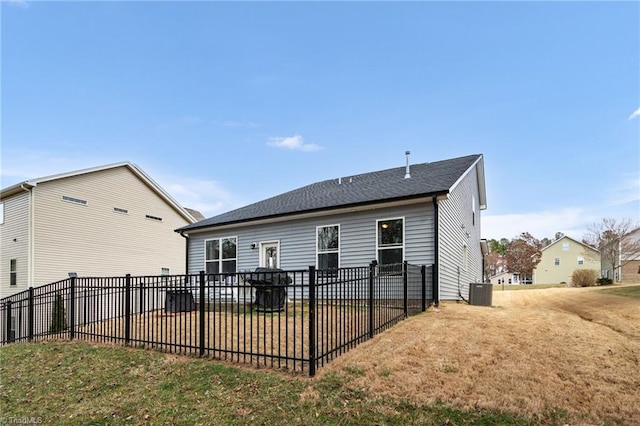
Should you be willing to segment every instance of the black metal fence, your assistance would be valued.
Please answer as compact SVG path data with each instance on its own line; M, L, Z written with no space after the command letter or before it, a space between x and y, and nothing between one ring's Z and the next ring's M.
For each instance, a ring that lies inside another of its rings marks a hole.
M326 271L317 269L280 271L266 270L228 274L200 274L175 276L75 277L25 291L0 300L0 344L60 338L116 343L184 354L189 354L303 372L313 376L317 368L410 315L426 310L428 302L433 299L433 267L405 264L346 268Z

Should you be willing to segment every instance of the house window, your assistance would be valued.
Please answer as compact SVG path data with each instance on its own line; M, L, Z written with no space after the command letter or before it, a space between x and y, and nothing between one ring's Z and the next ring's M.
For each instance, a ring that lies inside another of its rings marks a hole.
M395 219L377 220L377 254L379 264L390 264L403 262L404 234L403 218L393 218Z
M10 262L10 285L12 286L16 286L17 284L17 259L11 259Z
M562 250L565 251L569 251L569 242L564 242L562 245Z
M116 207L114 207L113 210L114 212L122 214L128 214L128 210Z
M554 260L554 265L559 266L560 264L560 258L558 257L557 256Z
M214 239L205 241L205 269L207 274L218 274L223 273L228 274L232 274L236 272L237 254L237 237L225 237L227 238Z
M63 194L62 199L62 200L68 202L81 205L87 205L87 201L85 200L80 199L68 196L64 196Z
M155 216L151 215L148 215L148 214L144 216L148 219L149 219L157 221L162 221L162 218L160 217Z
M582 257L578 257L577 260L577 264L580 265L584 265L584 258Z
M317 270L336 270L339 266L339 225L332 225L328 226L321 226L317 227Z
M162 276L166 276L170 275L170 269L165 267L162 267L161 270L161 274Z

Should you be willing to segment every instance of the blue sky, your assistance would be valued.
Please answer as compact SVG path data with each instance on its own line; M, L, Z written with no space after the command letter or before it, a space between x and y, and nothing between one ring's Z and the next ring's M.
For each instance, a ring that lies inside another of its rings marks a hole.
M485 156L488 208L482 215L483 238L512 238L525 230L538 238L551 237L558 231L580 239L588 225L606 217L640 219L640 3L636 2L317 2L237 3L213 2L35 2L13 0L1 2L1 187L27 179L120 161L137 163L185 206L215 215L313 182L405 165L404 150L411 150L411 162L419 163L481 153Z

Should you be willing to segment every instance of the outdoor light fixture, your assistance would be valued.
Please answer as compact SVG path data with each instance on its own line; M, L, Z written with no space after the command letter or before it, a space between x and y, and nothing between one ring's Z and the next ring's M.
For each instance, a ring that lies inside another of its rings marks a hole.
M256 243L252 243L250 247L252 248L250 249L256 249L257 245Z

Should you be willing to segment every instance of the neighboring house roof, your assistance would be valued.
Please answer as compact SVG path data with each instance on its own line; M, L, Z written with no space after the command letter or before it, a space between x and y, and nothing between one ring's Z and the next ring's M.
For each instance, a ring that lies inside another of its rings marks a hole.
M543 252L558 243L565 239L567 239L572 241L596 252L599 252L599 250L593 247L582 242L572 238L565 235L564 236L541 249L542 253Z
M184 231L269 218L299 214L303 212L313 212L387 202L399 201L449 193L474 165L478 165L478 177L480 195L478 200L480 209L486 209L486 193L484 181L484 168L482 154L477 154L458 158L428 163L410 165L410 178L405 179L405 167L401 167L356 175L344 178L327 180L302 187L271 198L242 207L181 228L176 231Z
M193 209L187 208L184 209L191 214L195 219L196 221L200 221L205 219L204 215L199 211Z
M0 200L24 191L43 183L60 179L79 176L85 174L121 167L126 167L147 185L153 191L173 208L190 223L198 221L188 210L183 207L158 184L140 168L136 165L129 162L119 162L105 165L52 175L28 180L15 184L0 191Z

